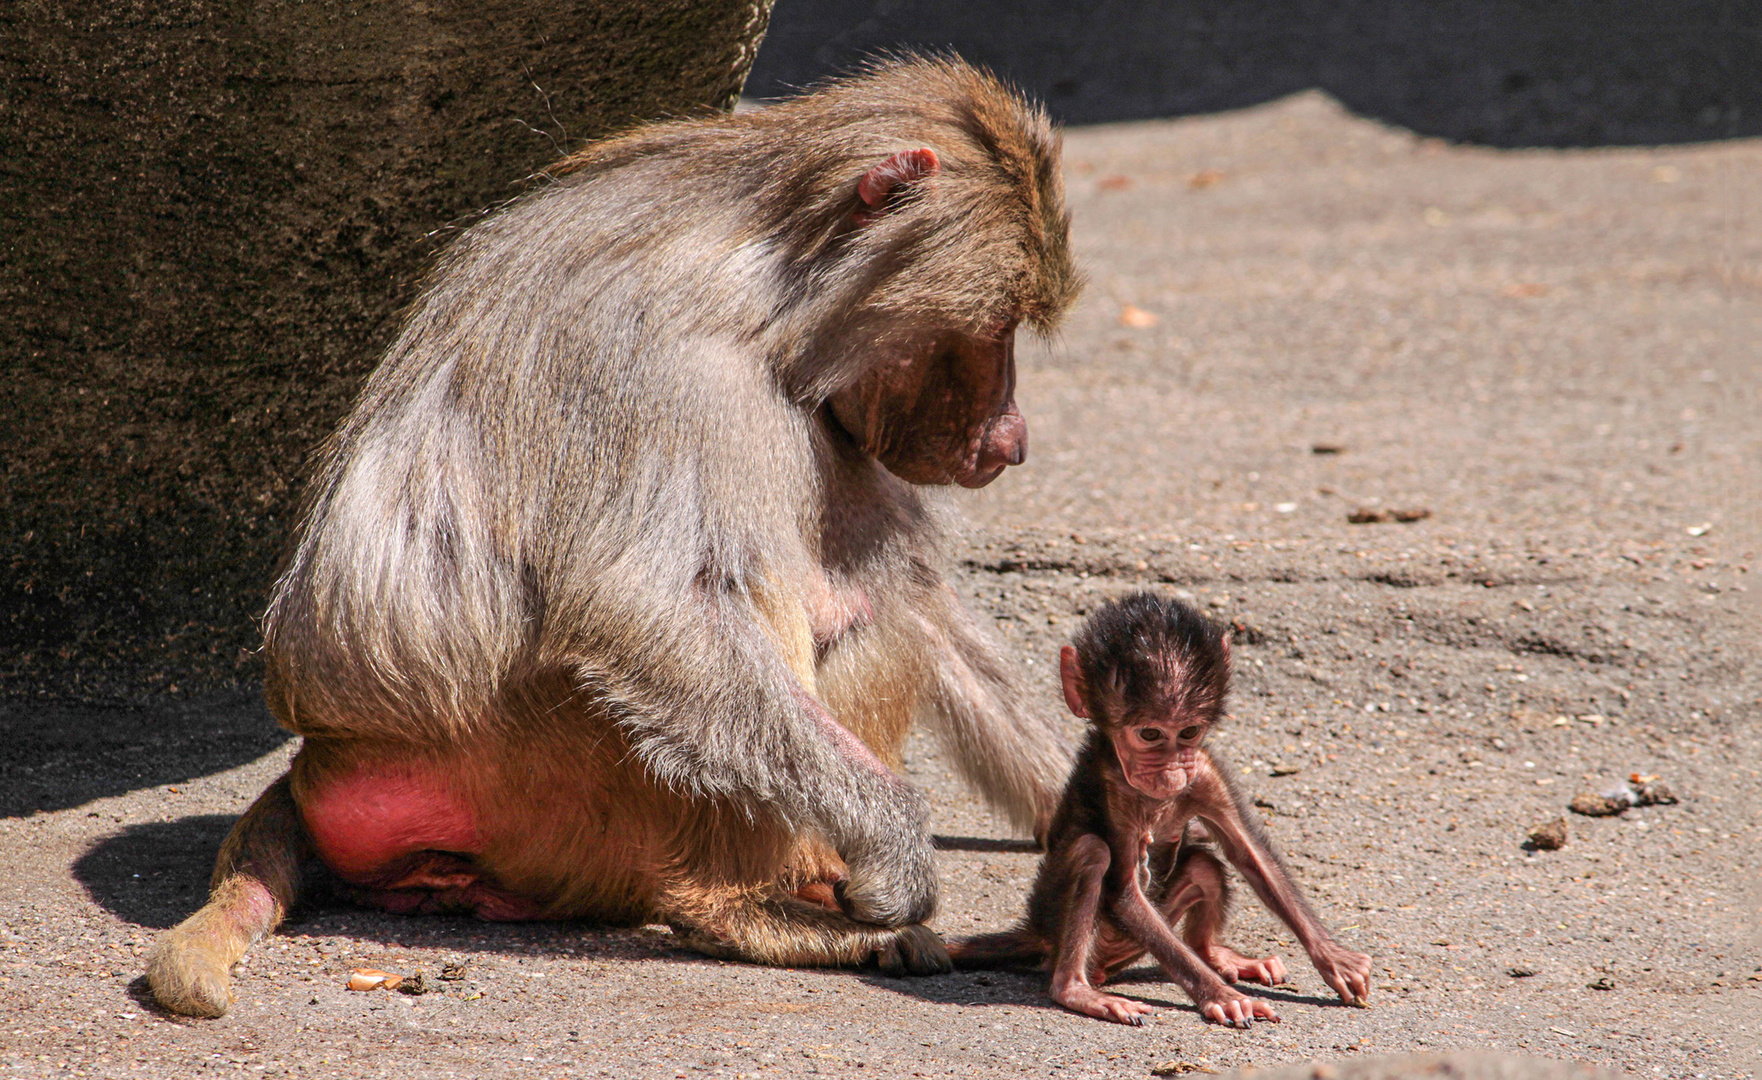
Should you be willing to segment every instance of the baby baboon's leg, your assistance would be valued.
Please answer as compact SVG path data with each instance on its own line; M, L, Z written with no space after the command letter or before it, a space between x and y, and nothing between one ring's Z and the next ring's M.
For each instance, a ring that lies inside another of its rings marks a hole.
M1220 938L1226 920L1230 896L1229 883L1222 863L1209 850L1188 842L1172 855L1165 893L1153 900L1172 926L1184 913L1183 939L1225 982L1250 981L1272 986L1286 981L1286 968L1277 955L1259 959L1247 957L1222 944ZM1152 874L1156 872L1157 855L1169 856L1157 851L1153 856Z
M1099 991L1092 973L1097 969L1098 927L1103 925L1101 913L1108 888L1106 877L1112 854L1107 842L1093 834L1081 835L1065 849L1053 848L1046 858L1063 860L1064 897L1056 959L1048 994L1056 1002L1072 1010L1096 1018L1137 1026L1155 1010L1148 1004Z
M1285 967L1277 956L1259 960L1246 957L1218 942L1226 920L1230 897L1229 883L1220 861L1208 851L1195 844L1158 843L1150 848L1148 897L1171 928L1186 920L1182 939L1226 981L1247 980L1271 985L1285 981ZM1122 932L1108 926L1097 941L1093 979L1098 984L1142 959L1146 950Z

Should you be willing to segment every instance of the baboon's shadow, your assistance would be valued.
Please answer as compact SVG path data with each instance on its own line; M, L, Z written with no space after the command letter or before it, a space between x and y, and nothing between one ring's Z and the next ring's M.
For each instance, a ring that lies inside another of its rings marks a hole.
M13 703L0 704L0 817L24 816L36 811L54 811L148 787L176 784L245 764L281 746L292 737L271 719L258 693L232 694L196 701L167 700L149 705L125 706Z
M208 882L219 847L237 818L229 815L202 815L171 821L136 824L98 842L74 863L73 874L96 903L126 922L157 929L169 928L193 912L206 900Z

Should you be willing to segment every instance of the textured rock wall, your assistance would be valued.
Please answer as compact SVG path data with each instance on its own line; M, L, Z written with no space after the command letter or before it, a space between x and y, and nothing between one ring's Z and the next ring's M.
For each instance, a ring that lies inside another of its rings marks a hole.
M225 0L17 0L0 11L0 568L0 695L100 698L221 688L254 677L255 625L296 501L305 455L334 424L396 325L426 262L460 229L525 189L527 178L585 141L636 121L732 106L766 27L771 0L390 0L372 4L319 0L295 4Z

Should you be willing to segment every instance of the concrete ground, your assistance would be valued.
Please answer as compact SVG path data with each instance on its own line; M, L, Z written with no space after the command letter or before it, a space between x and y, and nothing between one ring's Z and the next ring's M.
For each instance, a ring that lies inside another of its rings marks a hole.
M1580 1064L1643 1077L1750 1077L1762 1070L1762 688L1756 579L1762 481L1762 143L1736 142L1655 150L1499 151L1438 145L1352 116L1312 93L1235 114L1072 130L1065 149L1076 236L1091 285L1061 338L1024 356L1020 397L1034 436L1032 461L966 504L972 527L952 552L964 587L1031 662L1050 707L1054 649L1096 600L1136 586L1182 591L1234 626L1239 667L1231 727L1219 738L1323 918L1377 961L1371 1009L1340 1007L1265 914L1242 905L1236 944L1286 955L1294 985L1267 991L1284 1020L1242 1032L1209 1027L1151 968L1131 973L1122 991L1166 1007L1143 1029L1100 1024L1049 1006L1039 976L998 972L901 981L865 972L768 970L707 960L678 949L665 931L395 918L333 905L309 909L250 955L229 1017L201 1022L165 1017L144 997L140 956L156 932L197 907L218 839L293 752L252 699L107 710L8 705L0 713L0 1076L1133 1076L1298 1065L1282 1077L1586 1075ZM1017 914L1037 857L954 782L932 746L914 743L908 771L933 796L946 892L936 927L956 934L1001 926ZM1636 773L1660 775L1681 801L1597 819L1567 813L1568 800ZM358 966L425 974L430 994L349 993L344 980ZM1530 826L1565 817L1564 849L1526 849ZM1428 511L1421 520L1348 523L1358 512Z

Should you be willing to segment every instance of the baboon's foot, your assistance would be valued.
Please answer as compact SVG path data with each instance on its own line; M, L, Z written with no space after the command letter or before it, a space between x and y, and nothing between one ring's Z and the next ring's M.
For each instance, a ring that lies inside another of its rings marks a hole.
M1258 959L1243 955L1225 946L1213 945L1200 952L1208 965L1227 982L1248 981L1270 986L1285 983L1288 972L1282 960L1276 955Z
M944 942L938 934L921 924L914 924L891 931L891 939L876 949L875 962L884 973L892 975L931 975L948 973L953 970L953 964Z

